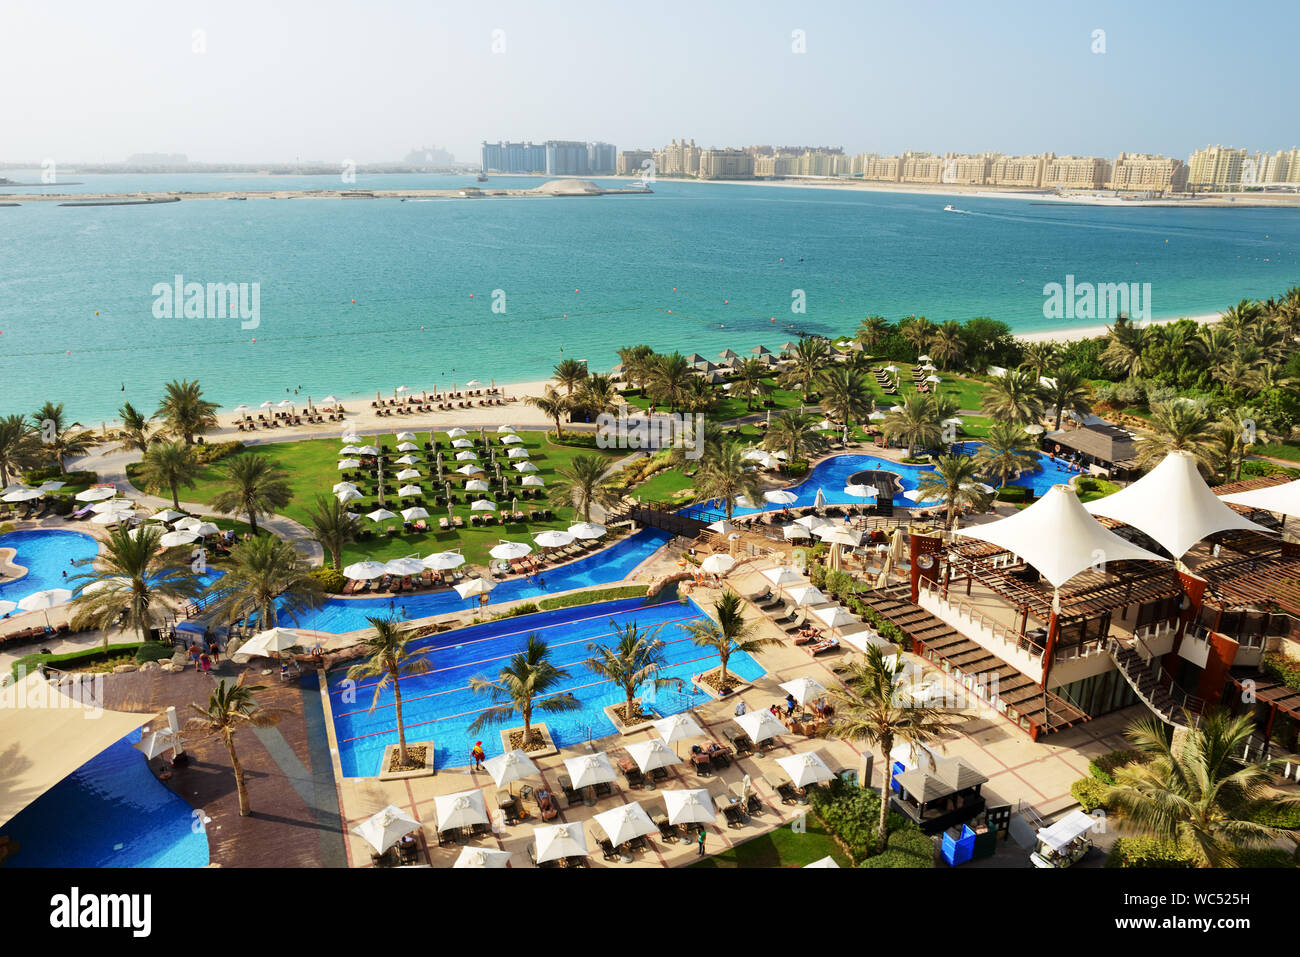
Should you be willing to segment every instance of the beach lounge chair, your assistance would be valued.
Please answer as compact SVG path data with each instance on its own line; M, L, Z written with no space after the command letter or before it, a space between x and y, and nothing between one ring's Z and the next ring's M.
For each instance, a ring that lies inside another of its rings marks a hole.
M644 777L641 771L633 761L627 757L619 761L620 768L627 782L628 788L641 788L645 785Z
M765 780L778 795L783 804L790 804L797 803L799 796L797 790L789 779L782 773L771 777L765 776Z
M530 861L535 867L544 868L553 868L561 866L561 862L557 860L542 862L538 863L532 841L527 846L527 854Z
M595 795L597 799L612 796L612 784L609 782L601 782L594 786Z
M753 744L747 733L724 727L722 731L723 736L728 740L738 758L753 753Z
M840 644L839 639L835 637L831 637L812 645L808 646L806 650L814 657L824 652L836 649Z
M558 776L558 782L564 794L567 804L571 806L582 802L582 797L581 793L574 789L571 780L567 774L562 774Z

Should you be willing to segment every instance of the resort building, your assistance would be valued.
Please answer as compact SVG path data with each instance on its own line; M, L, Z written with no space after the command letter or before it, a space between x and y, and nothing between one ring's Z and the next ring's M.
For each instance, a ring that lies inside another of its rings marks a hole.
M1108 188L1120 191L1183 192L1188 188L1188 166L1179 160L1158 155L1121 153L1114 162Z
M674 140L665 148L655 153L655 162L657 170L660 174L674 176L695 176L699 174L701 151L692 138L689 142L684 140Z
M852 174L865 180L887 182L899 182L901 174L901 159L896 156L883 157L874 154L859 154L853 158L852 167Z
M600 142L586 143L587 157L587 173L594 175L609 175L615 173L617 165L617 148L612 144Z
M921 153L905 152L900 158L900 182L909 183L940 183L944 162L943 158L929 153Z
M753 178L755 174L754 156L741 150L727 149L713 149L700 152L698 175L700 179L746 179Z
M654 152L649 150L626 150L619 153L615 172L619 175L637 175L647 168L645 164L654 160Z
M988 183L993 160L993 154L958 154L950 153L945 155L941 175L941 182L951 184L976 185L984 185Z
M1098 157L1057 156L1050 154L1046 157L1041 187L1046 188L1071 189L1102 189L1111 177L1111 165L1108 160Z
M1273 154L1263 156L1260 161L1260 170L1259 183L1264 184L1293 184L1300 183L1300 149L1294 147L1288 151L1278 151Z
M1047 154L1019 156L1006 156L998 154L992 158L988 175L988 184L992 186L1038 188L1042 186L1043 173L1046 164Z
M1044 451L1061 454L1077 453L1092 471L1109 477L1126 478L1136 473L1136 438L1132 433L1099 417L1090 414L1080 418L1077 426L1043 434L1041 445Z
M481 166L486 171L513 173L538 173L546 171L546 149L545 145L528 142L512 143L508 142L488 143L484 141L481 145Z
M1246 150L1217 145L1194 151L1188 162L1189 171L1188 184L1192 190L1218 191L1238 189L1242 184L1247 162L1251 160ZM1246 175L1244 179L1258 181L1258 159L1254 159L1254 177Z

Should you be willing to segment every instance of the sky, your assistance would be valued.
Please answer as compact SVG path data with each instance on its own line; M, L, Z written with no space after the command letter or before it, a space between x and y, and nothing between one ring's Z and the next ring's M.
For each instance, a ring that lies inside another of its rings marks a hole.
M139 152L183 153L197 162L396 162L414 147L442 146L467 163L477 161L480 141L568 139L612 141L619 149L659 147L674 138L694 138L699 146L827 145L888 154L903 150L1114 155L1123 150L1185 157L1195 148L1214 143L1271 151L1300 144L1300 78L1288 47L1300 24L1300 2L1266 0L1230 10L1201 0L1067 3L1009 0L946 2L699 2L688 4L394 0L215 0L60 0L4 0L0 31L0 162L115 162Z

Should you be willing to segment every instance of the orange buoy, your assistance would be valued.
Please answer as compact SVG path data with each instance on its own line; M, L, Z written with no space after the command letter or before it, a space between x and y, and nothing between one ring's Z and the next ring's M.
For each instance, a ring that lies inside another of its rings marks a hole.
M354 305L356 302L355 298L354 297L351 301Z

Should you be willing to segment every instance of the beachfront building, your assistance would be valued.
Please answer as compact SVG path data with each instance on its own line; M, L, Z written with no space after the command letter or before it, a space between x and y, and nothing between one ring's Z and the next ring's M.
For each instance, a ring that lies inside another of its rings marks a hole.
M732 149L712 149L700 151L699 168L698 175L700 179L750 179L754 177L754 157L745 151Z
M545 153L546 157L545 172L553 176L575 176L589 174L589 155L587 144L581 141L566 141L550 140L545 143Z
M1057 189L1102 189L1111 177L1111 165L1108 160L1098 157L1057 156L1049 153L1045 159L1042 188Z
M796 175L797 165L797 158L789 155L777 155L760 155L754 157L754 176L760 178L770 178Z
M587 173L594 175L611 175L616 171L617 163L617 148L612 144L601 142L586 143L587 159Z
M645 164L654 160L654 152L649 150L625 150L618 154L616 169L617 175L638 175L648 168Z
M997 154L992 159L988 175L988 185L1002 187L1040 188L1048 154L1016 156L1008 156Z
M1267 154L1261 157L1259 183L1264 184L1300 184L1300 149L1294 147L1288 151L1278 151L1273 154Z
M1187 189L1189 169L1183 161L1159 155L1121 153L1114 161L1108 188L1119 191L1139 191L1159 193L1172 192L1182 192Z
M901 171L901 159L897 156L882 157L878 154L871 153L859 154L853 158L851 171L853 175L869 181L891 182L896 183L900 181Z
M669 145L655 153L654 158L658 173L671 176L695 176L699 174L701 151L692 138L690 141L682 140L673 140Z
M950 153L945 155L941 173L941 182L948 184L977 185L987 185L989 180L994 154L960 154Z
M1245 150L1215 145L1198 150L1191 154L1188 163L1189 171L1188 184L1191 189L1205 191L1221 191L1239 189L1244 179L1258 182L1258 158L1252 159ZM1255 163L1253 178L1247 168L1247 162Z
M900 156L900 182L932 184L940 182L944 161L942 157L928 153L908 151Z
M508 173L538 173L546 171L546 149L544 145L527 142L512 143L503 141L492 144L485 141L481 144L481 165L484 170Z

